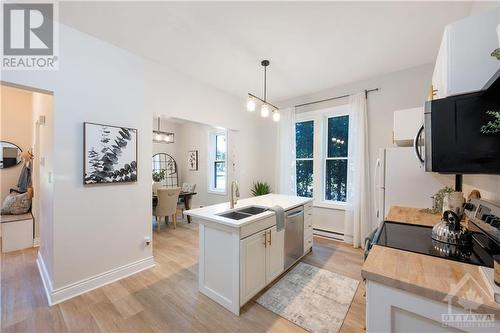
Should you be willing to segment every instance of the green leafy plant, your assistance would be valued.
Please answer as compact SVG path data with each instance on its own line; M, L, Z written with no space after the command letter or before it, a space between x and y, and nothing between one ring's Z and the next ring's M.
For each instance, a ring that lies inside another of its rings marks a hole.
M432 197L434 200L434 207L431 209L424 209L421 211L428 213L435 214L439 214L442 212L443 208L443 204L444 198L446 194L451 193L455 191L453 188L447 187L445 187L441 189Z
M258 196L267 194L271 193L271 189L269 184L266 182L261 182L257 181L256 183L255 181L251 190L251 191L254 196Z
M152 176L154 182L161 182L165 177L165 170L161 170L159 171L153 171Z
M493 121L489 121L486 125L481 126L481 130L480 128L481 133L486 134L491 134L500 132L500 111L487 111L486 113L491 116L495 118Z

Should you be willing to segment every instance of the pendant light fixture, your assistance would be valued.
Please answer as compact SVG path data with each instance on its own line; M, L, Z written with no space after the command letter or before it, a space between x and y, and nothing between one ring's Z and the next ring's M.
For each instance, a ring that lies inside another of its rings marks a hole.
M264 68L264 84L263 99L256 96L248 92L247 107L248 112L255 112L258 103L262 103L260 107L260 113L261 117L265 118L269 117L272 112L272 119L276 122L280 120L280 116L279 109L275 106L267 101L267 68L270 64L269 60L262 60L261 64Z
M157 130L153 130L153 142L158 143L166 143L164 144L174 143L174 133L171 132L161 131L160 126L160 117L158 117L157 124Z

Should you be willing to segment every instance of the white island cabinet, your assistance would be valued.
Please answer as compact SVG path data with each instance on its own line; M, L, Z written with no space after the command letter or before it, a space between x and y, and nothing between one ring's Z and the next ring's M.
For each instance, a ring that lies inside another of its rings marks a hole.
M240 200L234 208L230 209L229 203L225 203L191 210L184 212L193 218L193 221L199 224L199 291L237 315L241 307L285 271L285 227L278 231L274 211L267 210L276 205L283 207L284 211L303 206L304 216L304 255L311 251L312 241L312 200L309 198L272 194ZM251 206L267 209L263 212L238 219L221 216L226 213L235 212Z

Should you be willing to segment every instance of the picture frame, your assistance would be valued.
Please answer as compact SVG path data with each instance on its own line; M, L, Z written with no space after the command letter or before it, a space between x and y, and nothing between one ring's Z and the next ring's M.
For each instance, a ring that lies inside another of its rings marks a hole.
M188 151L188 170L193 171L197 171L198 169L198 150L190 150L192 151Z
M138 165L137 162L137 129L125 127L88 122L83 122L83 133L84 137L83 144L84 161L83 170L83 185L113 184L137 182Z

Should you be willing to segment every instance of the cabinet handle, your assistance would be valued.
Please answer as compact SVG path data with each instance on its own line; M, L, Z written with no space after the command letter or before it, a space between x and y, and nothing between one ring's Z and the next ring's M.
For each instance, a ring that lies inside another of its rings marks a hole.
M265 237L264 242L265 248L267 248L267 230L264 234L264 239Z
M272 243L272 232L273 231L269 230L269 244L271 247Z

